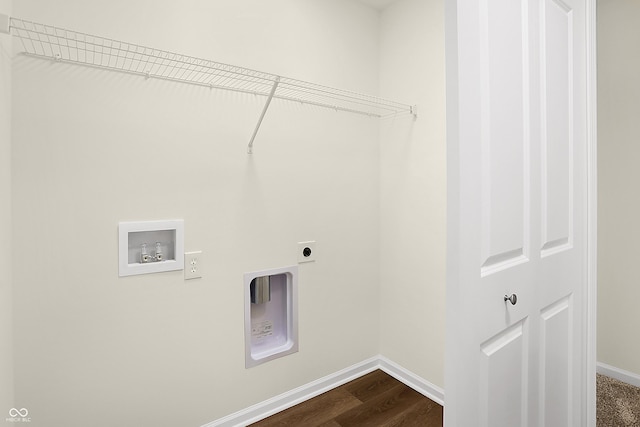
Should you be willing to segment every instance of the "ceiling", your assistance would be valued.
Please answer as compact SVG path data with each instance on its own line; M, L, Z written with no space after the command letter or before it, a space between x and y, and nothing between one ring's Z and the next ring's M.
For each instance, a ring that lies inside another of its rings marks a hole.
M398 0L359 0L360 2L368 5L374 8L379 9L383 9L392 3L393 3Z

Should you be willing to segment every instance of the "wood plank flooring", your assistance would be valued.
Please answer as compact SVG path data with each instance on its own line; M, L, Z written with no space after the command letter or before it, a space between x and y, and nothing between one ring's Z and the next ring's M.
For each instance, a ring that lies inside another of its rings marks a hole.
M251 427L361 427L441 427L443 423L443 408L434 402L380 370L378 370L277 414L251 425Z

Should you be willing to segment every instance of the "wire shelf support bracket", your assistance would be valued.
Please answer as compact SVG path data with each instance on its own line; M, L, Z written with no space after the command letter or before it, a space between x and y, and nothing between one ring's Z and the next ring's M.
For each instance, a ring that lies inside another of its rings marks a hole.
M0 33L7 34L11 33L10 32L10 18L9 16L4 14L0 14Z
M250 141L248 152L252 151L253 143L270 103L274 98L380 118L406 114L410 114L417 118L417 110L415 106L382 98L272 74L172 52L33 22L0 14L0 33L11 34L19 40L25 55L138 75L148 78L155 78L263 96L268 99Z
M250 141L248 145L248 154L253 154L253 144L262 122L276 91L280 81L280 77L276 77L269 95L267 99L262 112L260 116L257 124Z

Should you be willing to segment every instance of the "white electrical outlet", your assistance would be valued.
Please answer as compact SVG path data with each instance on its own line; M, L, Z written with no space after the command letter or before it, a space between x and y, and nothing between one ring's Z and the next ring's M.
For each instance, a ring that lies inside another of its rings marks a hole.
M298 242L298 263L313 262L316 260L316 241L309 241L305 242Z
M192 252L185 252L184 268L184 272L185 280L196 279L202 277L203 262L202 255L202 251L196 251Z

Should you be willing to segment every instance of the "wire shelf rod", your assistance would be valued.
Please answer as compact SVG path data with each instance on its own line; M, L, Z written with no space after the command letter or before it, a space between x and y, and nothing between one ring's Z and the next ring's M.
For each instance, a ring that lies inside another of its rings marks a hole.
M0 14L0 32L10 33L19 39L25 55L87 66L166 80L257 95L266 96L267 100L249 144L249 153L251 153L254 140L269 106L273 98L381 118L406 113L417 117L417 110L414 106L374 96L276 75L269 73L121 41L15 18Z
M273 82L273 75L248 69L233 66L203 59L191 57L171 52L131 44L108 39L102 39L114 43L118 43L119 47L107 46L94 40L74 40L77 46L71 46L67 43L64 47L80 51L87 51L94 55L93 65L97 65L95 58L107 59L114 56L119 59L129 60L137 64L135 71L140 71L139 66L144 63L149 63L149 59L153 59L152 65L158 64L158 60L170 62L163 65L168 67L186 69L192 66L197 66L225 73L249 76L253 78ZM63 46L58 42L51 41L51 34L35 29L25 29L14 26L11 28L19 28L17 36L23 41L27 39L32 42L31 49L23 44L24 50L36 56L54 56L53 48L46 48L44 42L52 46ZM35 39L31 34L41 35L47 37L48 41L43 41L42 37ZM35 41L40 44L40 53L33 42ZM55 36L66 41L67 36ZM74 33L72 34L93 37L82 33ZM112 67L102 61L99 65ZM105 53L106 49L116 53ZM67 60L74 61L74 57ZM28 33L20 32L21 29ZM77 61L83 61L78 57ZM17 20L13 17L12 22ZM51 54L46 53L51 50ZM124 62L120 68L124 67ZM27 20L22 22L29 23Z
M389 109L386 114L374 113L346 107L336 104L329 104L326 102L316 102L309 99L303 100L298 97L288 96L281 94L277 94L274 98L291 102L300 103L320 107L328 108L333 110L346 112L378 118L382 118L398 114L398 111ZM226 90L253 95L262 96L269 96L263 91L258 91L239 88L231 88L227 86L216 85L203 82L191 82L191 84L209 88ZM140 76L148 76L143 72L125 69L117 69L96 64L86 63L78 63L74 61L59 59L58 62L77 64L93 68L104 70L108 70ZM159 75L152 75L151 77L158 79L175 82L183 82L183 81L172 77ZM41 58L41 56L25 53L26 56Z
M290 78L282 77L273 74L144 46L10 17L9 22L10 32L20 40L24 52L30 56L43 57L71 63L75 63L174 81L261 95L269 96L275 81L280 80L273 98L304 103L344 111L354 112L377 117L381 117L391 114L407 113L416 115L414 106L374 96Z

